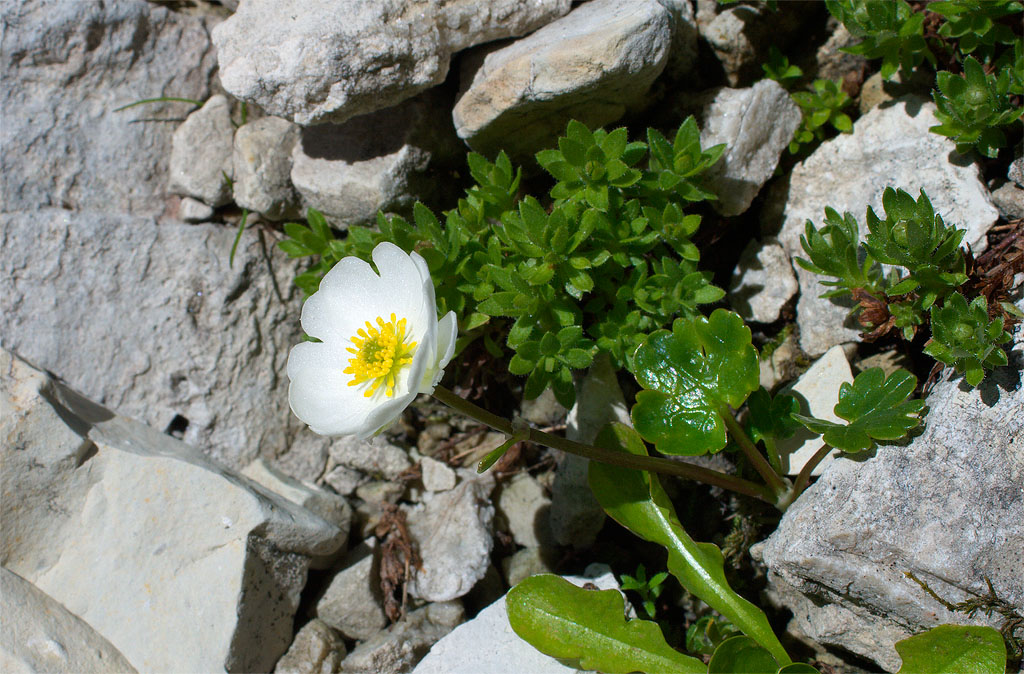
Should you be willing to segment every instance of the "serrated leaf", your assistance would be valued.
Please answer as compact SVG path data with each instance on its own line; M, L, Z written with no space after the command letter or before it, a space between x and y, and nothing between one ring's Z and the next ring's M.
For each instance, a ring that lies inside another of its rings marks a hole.
M859 452L873 448L875 440L897 440L906 436L907 432L921 423L918 415L926 403L922 400L906 400L916 387L916 377L905 370L897 370L887 378L882 368L871 368L856 376L852 384L847 381L840 386L839 401L834 408L835 414L850 423L845 425L794 414L795 418L811 431L823 434L823 440L831 446L846 452Z
M659 331L649 336L633 356L636 379L645 389L637 394L631 417L636 428L644 438L654 443L662 453L673 455L698 455L723 448L726 443L725 425L720 415L741 406L751 392L759 387L759 370L756 350L751 343L751 333L739 315L719 308L708 318L676 319L672 332Z
M607 674L626 674L638 671L686 674L705 674L706 669L702 661L679 653L669 646L656 623L637 619L626 621L624 617L624 600L617 590L584 590L557 576L544 574L528 577L511 590L505 598L509 622L516 634L547 655L576 663L580 669L598 670Z
M643 539L664 546L668 553L666 567L686 589L730 620L733 624L772 652L775 657L786 664L790 661L771 628L763 611L740 596L729 586L724 573L724 559L718 547L710 543L697 543L690 537L680 523L673 506L655 474L591 461L589 468L589 482L592 492L608 515ZM647 455L646 448L638 433L623 424L613 423L604 427L596 439L596 446L638 455Z
M941 625L921 634L896 642L895 647L903 662L898 674L1003 674L1006 666L1006 649L1002 636L992 627L978 626Z

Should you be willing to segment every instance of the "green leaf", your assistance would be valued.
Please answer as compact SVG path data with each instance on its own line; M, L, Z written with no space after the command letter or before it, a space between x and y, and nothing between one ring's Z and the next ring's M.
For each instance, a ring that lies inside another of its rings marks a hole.
M774 634L763 611L740 596L729 586L724 573L724 559L718 547L710 543L696 543L684 530L667 495L655 474L591 461L589 468L589 482L592 492L608 515L643 539L663 546L668 550L667 568L687 590L698 597L771 652L780 662L789 663L789 658ZM613 423L604 427L596 439L596 446L638 455L647 455L646 447L638 434L623 424Z
M540 651L552 657L573 662L579 669L598 670L607 674L626 674L638 671L689 674L704 674L706 670L703 662L675 651L665 641L657 623L636 619L625 621L623 596L616 590L584 590L557 576L543 574L529 577L510 590L506 599L509 622L516 633Z
M887 378L881 368L871 368L858 375L851 384L847 382L840 386L839 401L834 408L835 414L850 423L845 425L796 414L792 415L811 431L823 434L824 442L844 452L858 452L868 450L874 446L874 440L897 440L905 437L908 431L921 423L918 415L925 405L924 400L907 400L916 387L916 376L900 368Z
M779 668L778 662L769 652L748 636L739 635L725 640L715 651L708 665L707 674L775 674Z
M633 360L636 379L644 389L637 394L631 417L636 428L644 438L654 443L661 453L673 455L698 455L722 449L726 443L725 426L721 416L741 406L751 392L759 387L759 369L756 351L751 343L751 333L739 315L719 308L709 318L676 319L672 332L658 331L649 336L638 349Z
M999 631L987 626L941 625L923 633L895 643L895 647L903 662L898 674L1003 674L1006 666L1006 648Z

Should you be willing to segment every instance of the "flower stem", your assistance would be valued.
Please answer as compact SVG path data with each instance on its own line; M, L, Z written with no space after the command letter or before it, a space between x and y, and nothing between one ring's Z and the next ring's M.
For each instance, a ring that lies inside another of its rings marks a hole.
M530 427L528 440L532 442L604 463L634 469L681 477L724 488L771 503L775 502L772 493L762 485L717 471L663 458L635 455L580 443ZM459 396L444 387L437 386L432 395L441 402L497 431L512 436L515 432L511 422L490 412Z
M730 433L750 462L775 494L779 495L787 491L787 486L750 439L746 433L732 415L731 411L727 408L720 411L720 415Z
M801 470L797 477L793 487L794 499L806 488L813 470L831 451L832 447L824 442L822 445Z

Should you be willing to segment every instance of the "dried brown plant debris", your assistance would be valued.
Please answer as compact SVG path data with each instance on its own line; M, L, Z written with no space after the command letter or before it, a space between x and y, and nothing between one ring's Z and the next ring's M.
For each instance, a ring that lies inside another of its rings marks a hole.
M390 621L394 623L405 616L407 601L407 586L414 573L422 567L422 561L408 532L405 513L396 505L385 502L381 504L382 516L374 531L375 535L382 541L380 569L379 574L384 603L384 611Z

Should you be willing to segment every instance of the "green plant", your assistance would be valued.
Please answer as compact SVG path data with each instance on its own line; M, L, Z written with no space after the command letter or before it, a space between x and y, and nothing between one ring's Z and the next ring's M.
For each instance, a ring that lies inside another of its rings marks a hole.
M915 636L896 642L895 647L903 661L899 674L1004 674L1007 657L1005 644L999 632L992 627L947 625L938 626Z
M609 353L617 367L628 365L636 346L648 332L668 324L677 315L696 315L699 306L719 300L724 295L697 266L699 251L690 240L701 219L683 212L689 203L715 197L702 186L701 176L720 156L724 146L701 149L697 124L691 117L682 124L671 142L651 128L645 142L628 142L626 129L591 131L579 122L570 122L557 148L537 153L538 162L556 180L545 203L529 195L518 199L520 175L502 152L493 164L478 154L469 154L470 171L475 182L455 209L445 212L443 225L426 206L415 205L412 225L402 218L378 216L377 229L351 227L345 240L335 240L321 215L310 211L308 226L287 223L281 249L293 257L319 257L315 265L295 280L308 294L315 291L321 277L342 257L352 254L367 260L375 244L388 240L408 251L416 249L428 262L441 311L455 310L461 329L460 347L481 336L492 353L502 354L496 338L502 335L513 354L508 366L513 374L526 376L524 395L531 399L550 387L562 403L570 407L575 397L571 371L589 366L598 350Z
M881 73L883 78L890 79L899 69L907 77L922 63L927 60L933 67L937 62L923 35L924 14L915 12L905 0L826 0L826 6L829 12L842 23L853 36L863 38L860 43L842 49L848 53L862 55L869 59L882 58Z
M882 193L886 219L879 218L870 207L866 215L868 234L863 244L859 243L859 228L855 218L847 212L842 218L831 208L826 208L825 225L819 230L808 220L801 243L809 259L797 258L797 263L808 271L833 278L821 284L834 288L821 296L828 297L851 295L857 302L854 310L863 326L872 330L867 336L876 339L891 330L898 330L907 341L913 338L918 328L930 319L932 338L924 351L938 360L968 374L967 380L972 386L979 384L986 370L1006 363L1005 353L997 346L1009 340L1002 317L989 318L984 297L975 298L968 309L967 301L957 290L968 281L964 255L960 247L965 231L946 225L933 208L924 191L916 201L905 191L888 188ZM880 264L902 267L906 273L901 276L894 270L884 276Z
M984 62L992 61L998 45L1012 45L1020 39L1005 21L1014 20L1013 15L1024 12L1024 6L1016 0L988 0L981 2L974 0L945 0L938 2L932 2L927 5L927 11L937 13L947 20L938 30L938 34L947 40L955 42L957 50L964 55L975 54Z
M775 45L771 45L769 50L768 61L762 65L762 69L765 73L765 77L775 81L787 89L802 77L803 73L802 69L797 66L790 63L787 57L783 55Z
M655 600L660 596L663 589L663 583L668 576L668 572L662 572L655 574L650 578L646 578L646 570L642 562L637 568L634 576L622 574L620 588L625 591L636 591L640 597L642 609L648 618L654 619L656 614Z
M1016 57L1012 66L1004 68L997 74L986 74L982 65L971 56L963 62L964 74L960 76L944 71L937 73L937 89L931 93L937 108L936 114L941 124L931 127L931 131L953 139L956 143L957 151L964 154L973 148L986 157L996 157L999 149L1007 144L1007 138L1001 127L1006 127L1018 121L1024 113L1024 107L1015 107L1009 96L1013 94L1020 95L1020 74L1024 67L1024 61L1021 57L1021 46L1018 41L1015 51Z
M846 93L841 90L839 84L830 80L818 79L813 82L813 92L796 92L791 95L802 111L802 122L789 146L789 152L796 154L803 145L825 139L825 125L828 124L840 133L848 133L852 131L852 120L842 110L852 103Z

